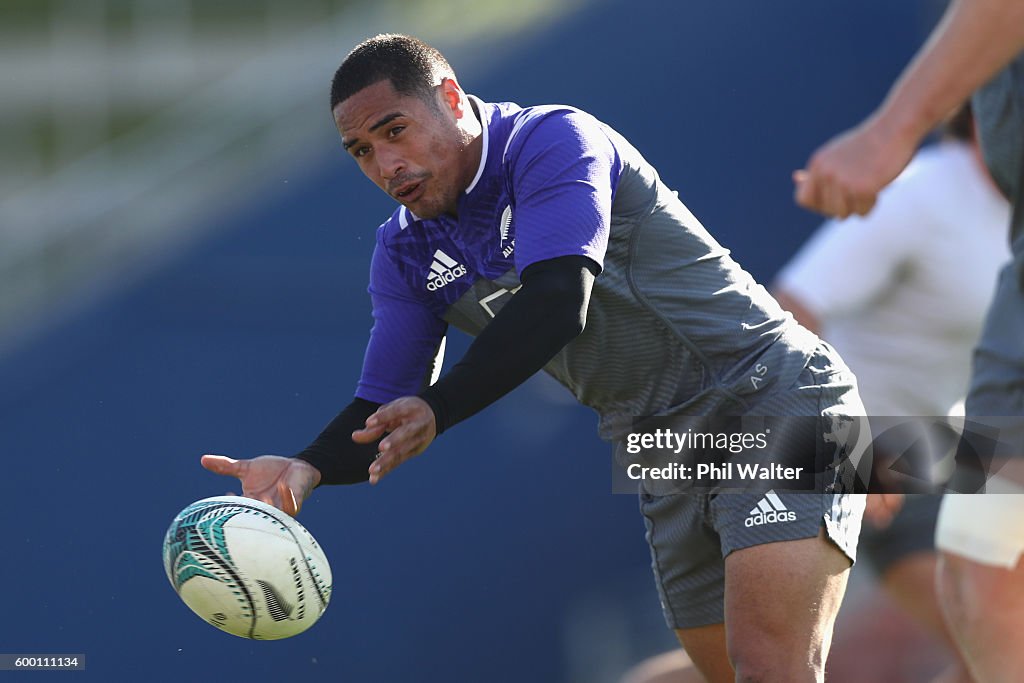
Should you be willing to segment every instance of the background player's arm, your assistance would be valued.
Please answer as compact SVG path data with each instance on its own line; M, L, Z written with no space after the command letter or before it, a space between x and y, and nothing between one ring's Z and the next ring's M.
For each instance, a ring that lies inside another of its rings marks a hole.
M825 214L844 217L853 213L864 215L873 207L878 192L902 171L925 135L1024 48L1024 3L1019 0L953 0L940 23L893 87L879 109L857 127L836 137L813 154L805 170L794 173L796 201L802 206Z
M811 312L801 299L790 294L784 289L776 289L771 292L781 307L792 314L797 323L814 333L820 335L821 331L821 324L818 316Z
M900 271L916 258L922 240L931 238L921 230L923 223L919 218L921 209L916 190L902 179L884 192L876 209L865 217L851 217L843 221L831 220L824 223L780 271L773 288L773 294L782 307L792 313L797 322L817 334L830 319L866 310L898 281Z

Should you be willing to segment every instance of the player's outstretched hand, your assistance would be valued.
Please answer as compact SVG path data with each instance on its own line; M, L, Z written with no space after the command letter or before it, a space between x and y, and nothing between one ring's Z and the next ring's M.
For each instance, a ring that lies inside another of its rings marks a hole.
M242 483L242 495L272 505L294 517L298 514L304 501L320 481L320 471L303 460L271 455L260 456L250 460L237 460L226 456L206 454L201 457L202 467L219 474L237 477Z
M795 201L805 208L830 216L845 218L852 214L866 215L875 204L879 192L895 178L907 166L915 151L918 140L911 135L901 134L876 116L854 128L837 136L821 147L812 155L804 170L794 171Z
M351 438L358 443L371 443L388 433L379 446L379 456L369 468L369 482L374 485L385 475L407 460L423 452L436 437L436 425L433 410L423 399L416 397L402 397L382 406L366 420L365 428L354 432Z

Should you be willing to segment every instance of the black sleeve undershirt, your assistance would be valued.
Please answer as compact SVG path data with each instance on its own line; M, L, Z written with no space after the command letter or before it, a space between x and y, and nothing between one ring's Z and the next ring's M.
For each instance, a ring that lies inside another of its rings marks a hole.
M353 441L351 436L354 431L364 428L366 419L382 405L356 397L339 415L332 420L312 444L295 456L309 463L318 469L321 474L320 485L352 484L367 481L369 477L368 468L377 457L379 441L369 444L359 444Z
M419 394L434 410L438 434L487 407L535 374L584 329L591 290L599 268L595 262L585 256L564 256L531 264L520 274L521 288L476 338L462 359L436 383Z
M438 434L487 407L536 373L584 329L591 290L599 268L595 262L584 256L564 256L531 264L520 275L522 286L473 342L462 359L436 383L419 394L434 411ZM368 480L368 468L377 456L379 440L372 444L357 444L350 439L352 432L365 427L365 421L381 405L357 397L326 427L313 443L296 456L317 468L321 474L321 485L352 484Z

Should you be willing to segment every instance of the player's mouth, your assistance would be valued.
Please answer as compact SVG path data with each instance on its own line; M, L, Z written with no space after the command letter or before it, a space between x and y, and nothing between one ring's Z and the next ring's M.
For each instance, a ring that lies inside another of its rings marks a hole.
M394 194L395 198L404 204L408 204L417 200L424 193L424 183L421 181L408 184L398 189Z

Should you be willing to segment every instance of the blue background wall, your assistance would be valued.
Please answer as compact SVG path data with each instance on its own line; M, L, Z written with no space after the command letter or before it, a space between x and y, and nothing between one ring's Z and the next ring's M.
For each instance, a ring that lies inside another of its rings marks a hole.
M258 190L224 229L131 289L112 294L0 363L0 496L4 511L2 652L85 652L89 679L282 680L289 675L351 681L562 681L609 660L608 651L634 657L658 645L642 637L658 614L634 498L610 495L610 450L594 436L596 419L547 382L534 381L452 433L378 486L318 491L301 517L329 552L336 584L332 605L316 628L288 642L254 643L220 634L194 617L173 594L160 565L160 541L173 514L192 500L238 488L198 467L199 454L293 453L300 448L350 399L370 322L365 287L373 229L391 210L387 196L371 192L350 162L334 151L267 201ZM870 0L855 3L613 0L599 2L511 47L501 66L464 86L485 99L510 99L526 104L561 101L585 108L629 136L714 234L760 279L766 280L818 221L792 206L790 174L822 140L868 113L921 40L934 5ZM590 614L611 613L621 624L602 639L586 629ZM449 358L457 358L466 341L451 339Z

